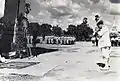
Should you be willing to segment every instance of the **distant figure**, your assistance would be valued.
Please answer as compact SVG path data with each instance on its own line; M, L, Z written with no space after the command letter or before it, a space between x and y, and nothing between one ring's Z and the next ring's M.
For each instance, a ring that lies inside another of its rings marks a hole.
M88 27L88 19L89 18L85 17L84 16L83 21L81 24L82 27Z
M115 38L113 37L112 36L111 41L112 46L115 46Z
M94 47L95 45L95 37L92 37L91 40Z
M96 30L98 29L97 23L100 21L100 16L99 15L95 15L96 26L97 26L95 29L95 36L94 34L95 38L95 43L97 47L98 45L98 40L100 39L98 39Z
M37 55L36 48L37 41L36 43L37 37L37 35L35 31L34 33L32 41L34 42L32 42L32 46L33 46L31 50L32 50L32 55L36 57L37 57L38 53Z
M97 24L100 20L100 16L99 15L95 15L95 20Z
M85 16L83 19L83 23L86 24L88 23L88 20Z
M96 27L94 36L95 38L95 46L98 46L98 40L99 40L98 36L98 32L96 32L98 29L98 27Z
M98 46L101 51L101 58L99 62L97 62L98 67L99 66L101 70L109 70L110 67L109 63L110 57L111 47L110 34L109 29L105 26L104 25L104 24L102 20L97 23L98 29L96 32L98 33L99 41L98 42Z

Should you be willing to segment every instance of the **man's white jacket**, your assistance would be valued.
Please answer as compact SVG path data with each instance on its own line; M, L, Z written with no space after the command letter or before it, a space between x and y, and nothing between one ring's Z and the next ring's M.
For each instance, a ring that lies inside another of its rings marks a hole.
M105 26L103 27L102 28L98 33L98 34L100 37L99 41L98 42L98 47L101 48L111 46L110 35L109 29Z

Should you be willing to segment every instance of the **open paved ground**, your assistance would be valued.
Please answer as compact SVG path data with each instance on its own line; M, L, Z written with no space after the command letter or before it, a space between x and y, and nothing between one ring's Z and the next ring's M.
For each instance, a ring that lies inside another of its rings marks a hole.
M48 53L40 55L37 57L29 59L27 59L29 58L12 60L13 64L11 66L7 65L4 66L9 67L14 67L16 64L16 67L24 66L22 67L24 68L1 68L0 71L0 81L114 81L120 81L120 59L120 47L114 47L112 48L111 57L111 68L109 72L100 72L98 68L95 63L96 63L97 60L99 60L100 52L98 48L97 47L93 47L91 43L89 42L78 42L74 45L66 46L62 46L62 49L60 46L56 46L61 49L60 50L55 52ZM29 67L24 67L25 65ZM32 64L34 65L29 65ZM21 64L18 64L19 63ZM36 64L33 64L34 63Z

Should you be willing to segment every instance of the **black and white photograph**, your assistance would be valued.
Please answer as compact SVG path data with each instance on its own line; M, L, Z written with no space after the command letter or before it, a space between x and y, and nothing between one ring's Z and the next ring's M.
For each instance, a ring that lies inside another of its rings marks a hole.
M0 0L0 81L120 81L120 22L120 0Z

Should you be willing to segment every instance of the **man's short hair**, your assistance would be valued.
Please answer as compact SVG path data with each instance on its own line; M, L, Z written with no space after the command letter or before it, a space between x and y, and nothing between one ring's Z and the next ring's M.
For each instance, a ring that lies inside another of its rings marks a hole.
M83 20L87 20L87 17L84 17Z
M96 15L94 16L99 18L101 16L98 15Z
M97 26L101 24L103 25L104 23L101 19L97 24Z

